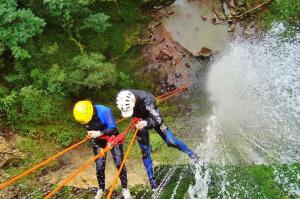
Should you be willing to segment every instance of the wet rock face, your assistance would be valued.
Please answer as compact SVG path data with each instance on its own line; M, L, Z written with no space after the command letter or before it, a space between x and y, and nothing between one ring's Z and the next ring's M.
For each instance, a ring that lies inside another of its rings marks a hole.
M158 92L161 93L170 91L175 89L177 83L181 86L182 76L183 72L180 65L184 66L184 63L181 62L181 57L185 50L178 43L174 41L172 36L164 27L161 23L157 23L154 25L150 25L148 29L151 33L151 41L144 49L144 56L148 59L149 63L147 67L147 72L155 72L159 77L160 88Z
M173 56L171 53L164 49L162 49L156 57L157 60L161 62L164 62L168 60L172 60Z
M211 49L204 47L194 56L198 57L202 57L205 58L209 57L213 55L213 51Z

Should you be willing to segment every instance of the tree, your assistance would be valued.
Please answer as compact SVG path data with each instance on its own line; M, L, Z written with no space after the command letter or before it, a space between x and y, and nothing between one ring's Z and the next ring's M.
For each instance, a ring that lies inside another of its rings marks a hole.
M106 31L110 26L109 20L109 16L108 16L103 13L99 13L93 14L93 10L90 10L88 6L93 4L96 1L92 0L44 0L43 2L47 7L51 15L56 18L58 23L64 30L68 35L70 40L76 44L80 50L81 54L85 53L84 52L83 46L81 43L82 37L80 31L88 29L93 31L96 33L102 33Z
M81 7L77 0L43 0L44 4L48 6L47 7L51 15L57 18L59 22L62 22L62 26L67 29L69 29L73 27L74 16L75 14L80 12L83 7Z
M25 43L30 38L42 32L43 28L45 25L45 21L42 19L37 17L33 14L31 10L27 9L17 9L17 4L15 0L3 0L0 5L0 41L7 47L11 50L14 57L18 59L22 59L30 57L30 56L27 50L20 46Z
M92 30L97 33L102 33L104 32L111 26L108 21L110 17L102 13L96 13L98 14L91 15L86 18L83 20L83 24L80 28L81 30L88 29Z
M68 78L66 78L66 82L68 85L68 90L73 93L78 93L85 89L95 89L99 90L105 86L112 86L116 83L117 77L116 67L113 63L105 62L105 57L100 54L93 53L89 54L85 54L78 56L74 58L72 64L69 68L68 74Z

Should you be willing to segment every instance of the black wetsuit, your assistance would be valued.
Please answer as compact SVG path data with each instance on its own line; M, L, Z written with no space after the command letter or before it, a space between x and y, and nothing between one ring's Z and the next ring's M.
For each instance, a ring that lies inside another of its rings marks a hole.
M102 105L94 105L94 114L92 120L85 126L88 131L93 131L91 130L100 131L104 133L104 134L109 136L114 135L118 135L119 133L116 126L112 113L111 109ZM99 186L100 189L105 190L105 172L106 158L106 154L104 157L96 160L96 173ZM116 145L111 151L116 167L119 168L123 159L123 150L122 145ZM101 148L105 147L108 141L98 138L95 139L92 139L93 147L93 151L94 155L99 154ZM120 175L120 179L122 188L127 188L127 176L126 167L124 166Z
M196 158L196 156L191 149L190 149L181 141L174 137L171 131L164 121L157 106L155 98L153 95L145 91L129 89L129 91L133 93L136 99L135 107L134 108L133 117L137 117L143 120L147 121L147 126L139 131L137 137L143 156L142 155L143 162L147 172L151 184L153 182L155 183L153 175L152 162L151 155L151 150L149 140L149 134L148 130L153 128L162 138L168 146L176 148L181 151L187 154L192 158ZM151 186L154 188L156 186Z

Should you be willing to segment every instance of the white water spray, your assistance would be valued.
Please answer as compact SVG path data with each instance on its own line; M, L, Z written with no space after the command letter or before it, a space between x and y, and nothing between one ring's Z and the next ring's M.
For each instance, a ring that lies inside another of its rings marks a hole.
M271 33L259 41L254 40L252 41L239 39L230 44L223 56L212 65L208 77L207 88L210 94L210 98L216 107L216 123L218 129L218 133L223 135L224 143L229 149L238 151L236 155L241 156L232 158L237 162L266 163L276 162L287 163L296 162L300 160L300 83L300 33L293 42L284 42ZM273 32L279 31L278 27Z
M211 100L215 108L210 119L206 132L206 141L198 145L198 153L202 155L206 163L213 163L221 166L244 163L249 164L293 163L300 161L300 55L300 33L296 36L294 41L283 41L277 36L282 27L278 26L260 40L238 39L231 43L221 57L212 64L208 74L207 87ZM300 196L300 186L296 183L290 182L288 176L294 178L293 182L299 182L297 170L290 171L288 175L275 169L275 181L291 196ZM196 185L189 188L190 199L198 192L203 192L206 188L200 185L207 184L204 178L196 179ZM226 186L232 186L226 179L226 174L222 174L221 190L220 197L230 198L234 193L228 194ZM257 187L253 187L253 190L246 190L249 197L256 193ZM236 187L241 191L244 187ZM199 179L203 183L197 182Z

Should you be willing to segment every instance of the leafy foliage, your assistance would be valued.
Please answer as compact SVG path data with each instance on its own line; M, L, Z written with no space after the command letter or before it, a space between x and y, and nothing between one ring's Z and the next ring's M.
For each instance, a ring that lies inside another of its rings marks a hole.
M77 93L87 88L90 89L95 89L99 90L105 86L109 86L109 85L113 86L115 83L117 78L116 67L113 63L105 62L105 58L102 54L90 53L92 54L87 54L76 56L78 57L73 58L72 63L68 77L68 90L74 93Z
M0 98L4 97L5 96L9 93L9 89L7 87L0 85Z
M109 27L111 26L108 20L110 17L104 13L96 12L88 7L96 2L93 0L80 0L82 1L74 0L44 0L43 2L47 7L49 11L51 16L55 17L54 23L62 27L67 34L70 40L73 41L80 50L81 54L84 53L84 47L82 43L84 36L81 32L84 31L92 31L97 34L106 32Z
M46 4L48 9L49 9L51 15L57 17L57 19L63 22L63 26L66 27L68 27L72 25L73 18L76 13L80 11L80 4L75 0L43 0L44 4Z
M299 1L289 0L276 0L272 3L271 8L271 12L265 17L276 21L295 22L300 19L300 3Z
M19 95L20 104L21 108L21 113L24 117L23 116L23 120L35 123L48 123L54 120L59 118L59 117L62 113L63 102L61 98L55 97L55 98L50 96L46 94L42 91L36 89L31 86L29 86L21 89Z
M39 89L41 89L49 93L53 94L57 94L61 96L65 95L65 89L63 84L65 83L65 79L67 78L64 70L56 64L54 64L46 71L40 68L36 68L31 71L30 75L33 80L33 81L32 85Z
M140 55L140 51L131 52L134 56L130 56L126 62L119 62L120 57L124 56L138 40L147 18L141 14L139 8L144 2L133 0L123 2L86 0L50 0L36 1L26 0L22 1L6 0L0 6L0 53L0 85L6 85L0 87L0 112L5 114L5 118L11 126L22 135L38 138L53 138L53 141L65 146L82 137L82 130L75 124L71 110L76 99L93 98L96 102L114 104L113 99L117 90L126 87L132 87L137 79L133 72L136 68L145 64ZM20 48L24 53L15 53L11 46ZM146 80L139 86L148 84ZM8 40L2 36L9 38L15 40ZM24 59L28 55L32 56Z
M83 24L80 28L81 28L81 30L89 29L92 30L97 33L102 33L104 32L111 26L108 21L110 17L102 13L96 13L98 14L91 15L84 19Z
M18 95L17 92L13 91L8 95L6 96L1 98L0 101L0 111L6 113L7 118L10 123L11 123L17 119L18 117L17 111L15 107L15 106L17 99Z
M258 18L257 25L261 26L265 28L269 28L273 26L274 23L279 23L283 24L286 28L286 30L283 34L283 36L288 38L288 37L292 36L296 33L295 32L299 31L300 15L300 1L290 0L273 0L268 4L267 8L263 10L263 12L258 13L257 11L257 16ZM253 7L267 1L261 0L246 0L247 4L249 4Z
M31 86L24 87L18 92L14 91L5 97L0 100L0 110L4 111L7 115L8 119L10 123L14 123L18 120L20 122L30 122L39 124L52 122L51 121L59 118L63 111L62 106L63 108L63 103L62 98L57 97L53 97L41 90L38 90Z
M15 0L4 0L0 5L0 41L4 43L12 52L16 59L22 59L30 57L27 51L20 46L24 43L30 38L42 32L42 28L46 25L45 24L44 20L35 16L29 9L17 9L17 4Z

